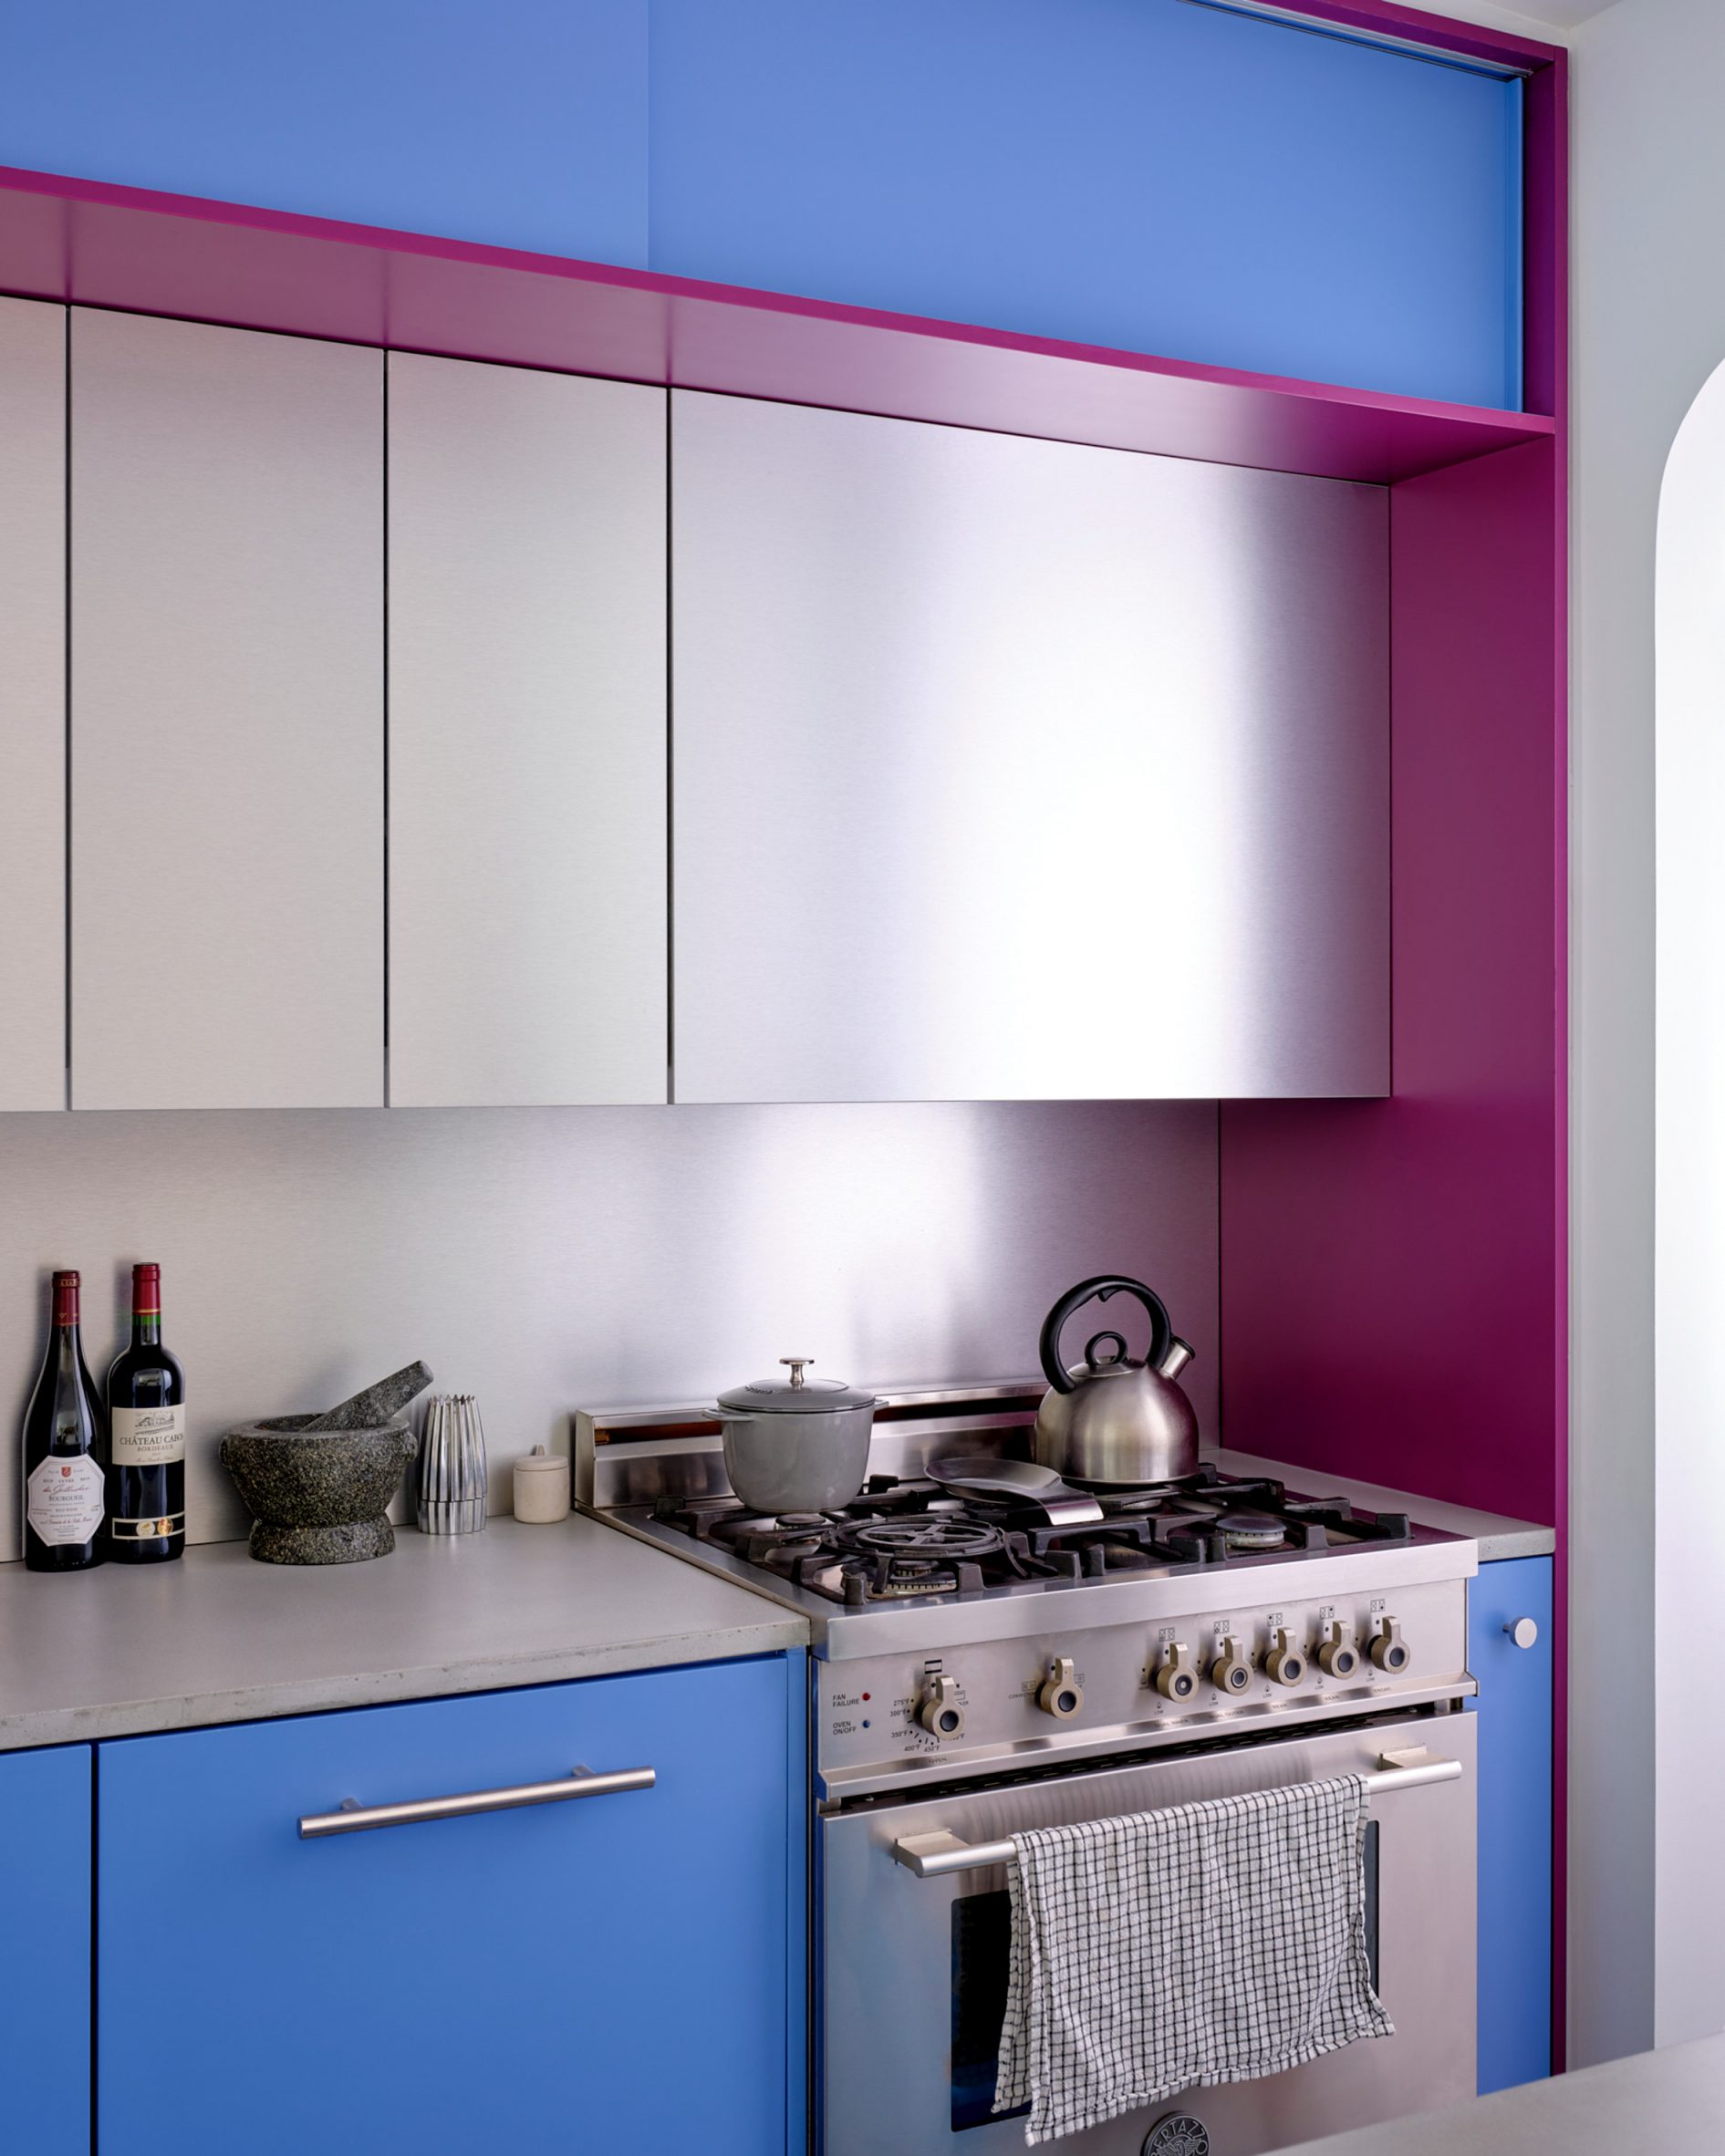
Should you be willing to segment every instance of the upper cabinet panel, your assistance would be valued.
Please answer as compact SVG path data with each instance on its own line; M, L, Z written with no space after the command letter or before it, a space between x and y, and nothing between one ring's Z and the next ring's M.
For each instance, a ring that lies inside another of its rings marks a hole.
M375 1105L383 1100L382 354L371 350L166 320L78 310L72 322L73 1105L82 1108Z
M65 1106L65 310L58 306L0 298L0 749L5 767L5 830L0 866L0 1110L50 1110Z
M665 391L566 376L395 354L390 360L390 1100L397 1105L663 1103L667 1080Z
M9 10L0 86L0 134L8 164L196 196L645 267L648 0L447 0L297 1L286 7L213 11L209 0L75 0Z
M811 6L804 0L654 0L651 21L650 266L664 271L1207 363L1463 403L1520 406L1522 83L1247 12L1152 0L879 0L865 7Z
M1389 1078L1387 497L1372 488L680 391L673 401L675 1098L683 1101L1353 1095L1387 1092Z

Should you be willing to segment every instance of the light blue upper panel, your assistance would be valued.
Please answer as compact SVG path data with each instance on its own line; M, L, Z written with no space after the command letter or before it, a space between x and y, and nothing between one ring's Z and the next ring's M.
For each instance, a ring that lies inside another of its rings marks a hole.
M435 234L644 266L646 246L647 0L7 0L0 9L0 162Z
M1220 364L1468 403L1519 407L1521 86L1350 40L1173 0L651 0L650 263L660 270Z
M0 9L0 162L691 275L1217 363L1482 404L1519 402L1520 88L1485 76L1184 0L303 0L277 7L211 0L12 0Z

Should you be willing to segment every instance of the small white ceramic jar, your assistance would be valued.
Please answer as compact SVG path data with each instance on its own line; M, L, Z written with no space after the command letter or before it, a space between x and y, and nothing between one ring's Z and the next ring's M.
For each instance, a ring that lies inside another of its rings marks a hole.
M531 1523L553 1523L566 1518L570 1509L570 1464L566 1456L551 1454L541 1444L514 1464L514 1516L519 1520Z

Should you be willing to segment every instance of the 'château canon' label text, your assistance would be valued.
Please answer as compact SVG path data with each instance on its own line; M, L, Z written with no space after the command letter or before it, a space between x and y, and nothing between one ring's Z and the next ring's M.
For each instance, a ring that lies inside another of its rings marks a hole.
M177 1405L135 1408L115 1405L110 1411L110 1463L116 1467L153 1467L182 1462L185 1455L185 1405Z

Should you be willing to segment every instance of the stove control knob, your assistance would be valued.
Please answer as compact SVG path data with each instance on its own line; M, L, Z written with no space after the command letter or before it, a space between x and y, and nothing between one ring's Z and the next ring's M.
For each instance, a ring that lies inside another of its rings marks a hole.
M1184 1643L1173 1643L1167 1647L1161 1664L1155 1676L1156 1688L1169 1700L1181 1703L1190 1700L1197 1691L1198 1675Z
M1410 1652L1401 1636L1398 1622L1395 1618L1386 1615L1380 1619L1369 1646L1370 1659L1378 1670L1393 1675L1404 1674L1410 1665Z
M1318 1651L1318 1664L1325 1675L1341 1679L1347 1679L1358 1674L1360 1657L1352 1639L1352 1626L1338 1619L1331 1622Z
M1055 1718L1067 1719L1076 1715L1083 1705L1083 1690L1076 1680L1075 1664L1069 1657L1057 1657L1051 1661L1045 1679L1037 1695L1037 1704L1042 1710Z
M1230 1633L1218 1642L1219 1652L1210 1669L1210 1679L1216 1687L1231 1696L1243 1695L1249 1689L1252 1680L1252 1665L1250 1654L1242 1650L1238 1641Z
M1296 1688L1305 1681L1307 1672L1306 1656L1287 1629L1277 1629L1271 1649L1265 1659L1265 1673L1273 1682L1288 1688Z
M924 1729L941 1738L956 1737L962 1734L965 1717L964 1709L959 1699L957 1679L946 1674L940 1674L931 1678L917 1710L917 1719Z

